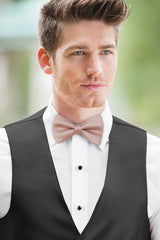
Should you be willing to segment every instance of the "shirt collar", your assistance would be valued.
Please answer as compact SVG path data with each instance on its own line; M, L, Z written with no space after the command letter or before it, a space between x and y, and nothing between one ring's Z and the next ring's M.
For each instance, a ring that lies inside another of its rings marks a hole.
M105 144L109 141L109 137L111 130L113 122L113 118L111 113L108 101L107 99L106 103L105 108L101 114L103 121L104 126L102 140L100 145L99 146L102 151L104 150Z
M56 142L53 136L52 131L52 127L54 119L57 113L55 109L52 104L52 97L49 102L48 106L45 111L43 115L43 119L47 134L48 139L50 140L49 143L50 147L53 147L56 143ZM99 144L99 148L103 151L106 143L109 141L109 135L111 131L113 120L113 119L109 106L108 99L106 102L105 108L101 114L103 121L104 126L102 140L100 146Z

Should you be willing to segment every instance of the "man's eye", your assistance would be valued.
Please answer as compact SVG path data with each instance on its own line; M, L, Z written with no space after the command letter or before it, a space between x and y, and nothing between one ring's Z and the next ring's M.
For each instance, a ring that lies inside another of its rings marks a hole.
M72 54L75 56L79 56L84 54L84 52L82 51L77 51Z
M101 53L104 55L109 55L111 52L109 50L105 50Z

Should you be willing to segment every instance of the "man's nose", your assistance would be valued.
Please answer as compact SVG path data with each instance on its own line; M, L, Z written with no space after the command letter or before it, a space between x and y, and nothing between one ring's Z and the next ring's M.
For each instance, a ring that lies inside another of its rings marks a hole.
M98 56L91 56L88 60L88 62L87 71L86 71L88 76L99 77L101 75L102 71L102 67L101 63L102 64Z

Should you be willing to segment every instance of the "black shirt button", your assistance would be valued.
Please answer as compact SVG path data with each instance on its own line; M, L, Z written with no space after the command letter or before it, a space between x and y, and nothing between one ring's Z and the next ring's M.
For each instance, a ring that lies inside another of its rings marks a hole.
M81 170L82 170L83 167L82 166L78 166L78 169Z
M80 206L79 205L77 209L80 210L83 208Z

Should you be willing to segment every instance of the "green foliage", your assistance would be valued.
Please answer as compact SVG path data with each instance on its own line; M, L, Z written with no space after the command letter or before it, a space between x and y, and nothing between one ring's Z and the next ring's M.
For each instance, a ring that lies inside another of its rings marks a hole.
M122 30L120 38L119 55L119 63L118 78L120 79L121 83L124 93L129 100L129 102L132 108L131 117L134 121L138 122L143 125L160 128L160 26L159 28L160 20L160 1L158 0L151 1L147 0L141 0L139 1L131 0L126 1L130 4L132 8L131 15L126 22Z
M11 0L14 2L19 2L24 0Z
M15 93L14 99L16 102L16 107L17 109L18 107L20 116L27 112L28 100L28 91L29 73L29 54L26 52L15 52L10 55L10 74L12 77L11 79L11 83L10 83L14 89L14 95Z
M8 73L9 89L8 91L9 95L8 97L9 99L6 110L5 109L4 114L1 115L0 120L0 126L2 126L8 123L15 121L24 117L27 115L28 105L28 97L29 77L29 54L26 52L19 52L15 51L17 52L11 52L8 56L8 62L9 66L8 67L9 71Z

